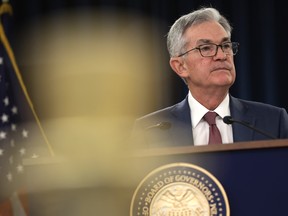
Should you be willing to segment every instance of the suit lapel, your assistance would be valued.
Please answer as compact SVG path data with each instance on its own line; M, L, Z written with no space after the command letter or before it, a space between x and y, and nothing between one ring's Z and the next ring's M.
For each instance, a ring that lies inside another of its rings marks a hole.
M247 107L245 107L243 103L238 99L231 96L230 97L230 109L232 118L234 118L236 120L247 122L253 125L254 125L255 121L255 117L249 114L249 111ZM233 129L233 136L234 142L240 142L244 141L253 140L253 135L254 131L238 123L233 123L232 127Z
M188 96L183 101L176 105L171 111L173 118L173 126L170 131L174 142L177 146L184 145L194 145L193 143L192 126L191 121L190 108L188 102ZM248 108L238 99L230 96L230 106L231 116L235 119L249 123L252 125L255 125L255 116L251 115ZM234 123L232 126L233 130L233 136L234 142L241 142L246 141L253 140L254 131L238 123Z
M186 97L183 101L176 105L171 111L171 113L173 117L173 126L171 129L171 134L173 138L174 143L178 145L182 145L186 146L193 145L192 127L191 123L190 108L188 102L188 97Z

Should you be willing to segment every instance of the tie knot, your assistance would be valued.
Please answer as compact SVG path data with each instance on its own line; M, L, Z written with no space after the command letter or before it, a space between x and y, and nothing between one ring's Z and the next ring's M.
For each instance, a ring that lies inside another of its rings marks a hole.
M217 115L217 113L215 112L208 111L210 112L207 112L204 116L205 121L207 121L209 125L215 125L216 124L215 119Z

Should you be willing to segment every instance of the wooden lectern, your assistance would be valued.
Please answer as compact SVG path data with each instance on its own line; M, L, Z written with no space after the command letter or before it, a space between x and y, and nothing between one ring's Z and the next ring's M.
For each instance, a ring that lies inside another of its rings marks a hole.
M222 185L227 195L229 201L231 216L255 216L288 215L287 211L288 191L288 171L287 167L288 163L288 140L271 140L267 141L260 141L218 145L211 146L191 147L184 147L161 149L156 149L139 152L135 155L138 159L139 167L145 167L143 170L143 177L152 170L160 166L171 163L180 162L190 163L202 167L214 175Z
M288 161L288 140L271 140L267 141L247 142L212 146L165 148L142 151L137 152L128 158L123 159L121 162L125 161L129 166L122 167L121 163L110 165L124 173L116 178L109 177L110 182L103 186L95 184L89 187L80 187L73 185L69 181L75 178L65 167L57 175L57 179L65 183L53 188L53 190L46 190L43 192L32 193L30 202L32 210L31 213L38 216L55 215L90 215L127 216L129 215L132 198L137 187L144 178L152 171L163 165L174 163L189 163L203 168L211 173L222 185L227 195L229 203L231 216L279 216L288 215L287 211L288 191L288 173L287 169ZM41 176L38 174L42 172L49 173L44 169L50 169L51 173L51 178L44 178L40 181L47 181L44 185L51 185L54 178L55 169L63 164L62 160L55 163L45 163L44 165L35 163L27 166L27 181L31 183L31 188L35 187ZM76 206L81 202L81 209ZM109 186L110 183L121 183L117 184ZM92 171L97 174L97 169Z

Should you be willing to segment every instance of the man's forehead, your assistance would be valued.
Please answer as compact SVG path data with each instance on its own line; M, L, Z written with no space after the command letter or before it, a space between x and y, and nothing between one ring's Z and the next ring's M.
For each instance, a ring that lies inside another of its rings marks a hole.
M212 22L205 22L190 26L185 32L184 37L186 37L187 42L190 43L196 44L211 43L219 43L227 41L230 41L230 38L224 28L218 23L214 21Z

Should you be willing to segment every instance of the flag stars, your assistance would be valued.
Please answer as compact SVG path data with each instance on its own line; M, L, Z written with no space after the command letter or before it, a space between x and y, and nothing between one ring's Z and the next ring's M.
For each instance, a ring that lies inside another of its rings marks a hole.
M8 106L9 104L9 98L7 97L5 97L3 101L5 106Z
M24 138L28 138L28 134L29 132L28 131L24 129L22 132L23 139Z
M13 178L13 176L11 172L9 172L6 176L9 182L12 182Z
M6 139L6 137L7 133L3 131L0 131L0 140Z
M15 124L11 124L11 129L12 131L16 131L17 127L17 125Z
M11 110L13 114L18 114L18 108L15 106L13 106Z
M26 149L25 148L21 148L19 151L21 156L25 155L26 153Z
M24 168L23 165L20 164L16 167L17 173L23 173L24 172Z
M1 117L2 123L5 123L9 121L9 116L4 113L3 113Z

